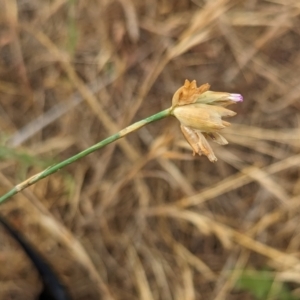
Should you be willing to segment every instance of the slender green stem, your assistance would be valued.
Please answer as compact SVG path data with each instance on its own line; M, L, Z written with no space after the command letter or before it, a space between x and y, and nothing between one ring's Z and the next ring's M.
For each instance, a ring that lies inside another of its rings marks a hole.
M159 120L166 117L170 115L171 109L169 108L140 121L137 122L127 127L94 145L79 153L57 164L52 166L37 174L33 176L21 183L17 185L12 189L0 198L0 204L9 198L16 194L22 190L44 178L56 172L66 166L109 144L142 127L149 123Z

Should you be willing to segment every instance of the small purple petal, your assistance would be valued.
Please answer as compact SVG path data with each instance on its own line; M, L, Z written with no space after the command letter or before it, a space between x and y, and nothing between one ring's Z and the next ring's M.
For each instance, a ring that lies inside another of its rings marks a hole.
M243 96L240 94L229 94L231 95L227 98L235 102L242 102L243 100Z

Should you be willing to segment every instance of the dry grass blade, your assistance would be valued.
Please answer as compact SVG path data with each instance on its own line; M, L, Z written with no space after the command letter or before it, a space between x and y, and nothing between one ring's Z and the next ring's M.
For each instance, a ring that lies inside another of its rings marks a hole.
M137 287L137 289L139 292L139 299L146 300L152 300L154 299L148 282L144 268L134 248L133 247L129 247L128 252L128 256L131 262L134 266L133 270Z
M202 232L206 234L215 234L225 247L232 247L232 241L241 246L265 256L269 258L273 261L279 264L280 267L299 268L300 266L300 260L293 255L286 254L273 248L254 240L250 237L215 221L205 216L197 214L191 211L166 208L162 209L156 209L154 208L147 211L146 215L151 216L159 216L176 218L185 220L192 223L194 225Z
M181 256L184 261L186 261L197 270L206 278L211 281L216 279L216 273L215 275L212 271L201 259L194 255L180 243L175 243L175 251Z

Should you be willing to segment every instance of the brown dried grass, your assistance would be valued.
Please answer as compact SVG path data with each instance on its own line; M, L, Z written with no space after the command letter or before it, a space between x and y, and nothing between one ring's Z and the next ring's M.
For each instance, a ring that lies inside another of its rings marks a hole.
M300 183L299 176L300 154L299 124L300 6L297 0L242 1L134 0L107 1L103 0L78 1L74 6L67 0L45 1L31 0L27 1L1 0L0 65L0 127L7 146L17 153L26 153L38 160L54 159L60 161L95 143L131 123L170 106L172 95L185 79L196 79L198 84L209 82L214 90L242 93L246 101L234 108L239 114L234 118L235 125L223 132L230 143L227 147L214 147L219 161L213 165L204 157L193 157L179 130L179 124L170 118L153 124L51 176L2 205L0 209L41 252L63 278L75 299L123 299L162 300L181 299L252 299L250 294L233 290L242 269L271 269L276 280L290 283L290 292L299 293L300 263L299 255ZM36 271L15 242L0 227L0 299L32 299L41 289ZM24 167L24 159L5 158L0 162L1 194L13 185L41 170L39 165Z

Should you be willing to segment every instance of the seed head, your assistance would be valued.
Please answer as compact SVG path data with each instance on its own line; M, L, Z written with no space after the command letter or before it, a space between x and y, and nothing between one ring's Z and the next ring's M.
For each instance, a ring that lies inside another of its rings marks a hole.
M201 156L203 154L207 156L209 160L213 162L218 160L206 139L210 139L219 144L224 145L228 143L226 139L221 135L219 133L220 130L230 125L230 123L222 120L222 117L230 117L235 115L236 113L226 108L228 105L243 101L242 95L238 94L233 94L222 92L214 92L209 90L210 86L208 83L202 85L198 88L195 79L191 82L186 80L183 86L176 91L172 100L172 114L181 122L181 129L184 136L193 149L193 155L197 154Z

